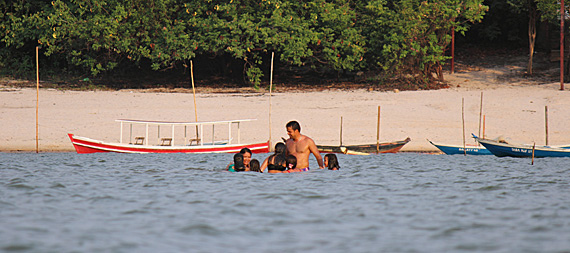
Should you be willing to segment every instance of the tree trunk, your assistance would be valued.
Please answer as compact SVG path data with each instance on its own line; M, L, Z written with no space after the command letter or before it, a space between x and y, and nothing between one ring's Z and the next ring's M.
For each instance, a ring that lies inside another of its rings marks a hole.
M533 59L535 47L536 35L536 24L538 16L538 13L535 1L533 0L529 0L529 21L528 26L529 48L529 60L527 68L527 74L529 75L533 75Z

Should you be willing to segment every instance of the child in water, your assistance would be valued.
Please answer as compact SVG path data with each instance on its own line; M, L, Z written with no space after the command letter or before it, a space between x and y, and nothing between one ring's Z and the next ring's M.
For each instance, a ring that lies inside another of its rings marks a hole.
M290 173L295 172L299 172L301 171L297 170L296 169L297 160L295 156L291 155L287 155L286 158L287 166L286 170L281 173Z
M260 169L260 162L256 159L251 159L250 164L250 171L257 172L263 173L262 172Z
M335 154L326 154L324 157L324 166L330 170L339 170L340 168L337 157Z
M269 164L267 168L269 174L270 173L283 173L287 168L287 161L285 156L280 154L275 156L272 164Z
M228 171L232 172L236 172L245 171L244 160L243 154L242 153L238 153L234 155L234 160L233 164L230 164L228 168Z

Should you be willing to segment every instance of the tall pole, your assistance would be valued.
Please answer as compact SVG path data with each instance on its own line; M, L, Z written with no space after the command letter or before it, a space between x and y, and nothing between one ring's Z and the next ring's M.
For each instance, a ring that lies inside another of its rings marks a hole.
M271 148L271 143L272 133L271 129L272 127L272 116L271 118L272 110L272 100L271 102L272 96L272 88L273 70L274 56L274 52L272 52L271 63L270 79L269 96L269 138L268 143L269 141L269 145Z
M195 122L198 122L197 106L196 101L196 96L194 80L193 73L193 62L191 59L190 63L191 79L193 93L193 97L195 114ZM198 125L196 125L196 139L199 139L198 129Z
M376 154L380 153L379 152L379 145L380 141L379 143L380 131L380 119L381 115L380 117L381 108L382 107L378 106L378 112L377 129L377 139L376 150Z
M481 124L482 116L483 100L483 92L481 92L481 96L480 109L479 126L479 135L477 136L482 137L481 132L482 125Z
M566 13L564 11L564 0L560 0L560 90L564 90L564 18L566 17Z
M451 50L451 74L455 73L454 72L454 62L455 56L454 58L455 44L455 28L453 25L452 29L451 34L452 32Z
M341 115L340 128L340 145L338 146L342 146L342 139L343 133L342 135L343 125L343 118Z
M36 89L37 93L36 104L36 153L39 153L39 47L36 47L36 70L37 68L36 75L37 82Z
M465 127L464 106L464 98L462 98L462 117L463 133L463 144L464 154L466 157L466 152L465 135Z
M545 142L548 147L549 144L549 140L548 142L549 137L548 134L549 136L548 129L548 106L545 106L545 134L546 132L545 137L546 138Z

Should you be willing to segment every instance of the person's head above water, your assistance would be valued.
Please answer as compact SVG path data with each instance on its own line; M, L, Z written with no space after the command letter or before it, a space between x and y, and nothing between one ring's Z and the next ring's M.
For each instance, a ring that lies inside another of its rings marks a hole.
M286 124L286 128L292 128L294 130L299 130L297 131L301 132L301 128L299 123L296 121L291 121Z
M340 169L339 163L336 155L334 154L326 154L324 158L324 166L330 170L336 170Z
M256 159L251 159L250 164L250 171L259 172L261 172L260 167L260 162Z
M240 151L240 152L243 156L243 160L244 165L249 166L249 164L251 160L252 155L252 151L248 148L242 148Z
M233 169L237 172L238 171L245 171L244 160L243 154L239 153L236 153L233 158L234 160L234 165Z
M271 173L278 173L286 170L287 165L287 161L285 156L283 155L276 155L274 159L274 163L268 165L268 172Z
M275 154L285 154L286 149L286 145L284 143L280 142L276 144L275 145Z
M295 156L293 155L288 155L286 156L287 164L287 169L294 169L296 168L297 160Z
M300 132L301 130L301 128L298 122L296 121L291 121L286 124L286 130L288 135L291 139L295 140L301 136Z

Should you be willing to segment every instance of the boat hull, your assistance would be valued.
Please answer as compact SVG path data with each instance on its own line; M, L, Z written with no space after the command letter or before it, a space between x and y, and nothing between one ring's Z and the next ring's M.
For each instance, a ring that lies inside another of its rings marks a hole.
M480 146L467 146L464 148L463 146L453 145L436 144L428 140L430 143L444 153L448 155L455 155L459 154L464 155L464 154L471 155L493 155L491 152L484 147Z
M496 156L501 157L533 157L533 145L523 144L518 144L518 145L506 143L499 142L492 140L482 139L478 139L479 143L486 147L490 152ZM551 157L570 157L570 149L566 148L557 147L541 146L534 146L534 157L538 158Z
M269 152L269 143L267 142L262 143L244 144L211 145L181 146L161 146L139 145L116 143L110 143L96 140L71 134L68 135L77 153L83 154L88 153L114 152L119 153L237 153L243 148L249 148L254 153L265 153Z
M402 141L390 142L380 143L377 151L377 144L350 145L346 146L335 146L317 145L318 152L327 153L335 153L350 154L363 155L381 153L395 153L399 152L402 147L406 144L412 140L408 138Z

